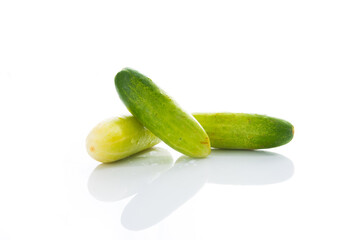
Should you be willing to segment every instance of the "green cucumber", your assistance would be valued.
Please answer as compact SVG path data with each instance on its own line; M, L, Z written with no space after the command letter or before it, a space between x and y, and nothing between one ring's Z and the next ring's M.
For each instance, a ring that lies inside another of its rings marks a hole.
M292 125L288 122L283 120L262 115L239 113L196 113L192 115L203 125L209 136L211 141L211 146L215 148L240 149L255 149L270 148L280 146L290 142L293 137L294 129ZM122 117L117 117L106 120L98 124L90 133L87 138L86 143L88 153L96 160L106 163L116 161L156 145L160 140L140 123L134 116L124 116Z
M194 116L204 128L210 138L211 146L215 148L236 149L261 149L277 147L286 144L292 140L294 133L294 126L287 121L263 115L239 113L195 113Z
M125 68L115 76L115 85L119 96L131 113L148 129L168 145L178 151L186 155L193 157L206 157L211 151L209 138L202 126L196 121L194 117L182 110L177 103L162 90L152 82L152 80L138 72L129 68Z
M155 136L132 116L125 116L121 117L117 117L106 120L98 124L89 134L86 140L86 147L89 154L92 157L96 160L104 163L108 163L116 161L151 147L159 143L160 139Z

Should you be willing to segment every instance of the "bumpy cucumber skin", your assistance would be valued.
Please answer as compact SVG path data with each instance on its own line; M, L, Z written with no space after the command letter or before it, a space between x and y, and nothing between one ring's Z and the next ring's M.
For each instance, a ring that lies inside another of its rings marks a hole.
M120 97L128 109L137 119L140 122L153 133L168 145L178 151L186 155L193 157L205 157L210 154L211 150L209 138L202 126L196 121L194 117L182 110L175 101L170 98L166 93L155 85L152 80L136 71L128 68L125 68L116 75L115 80L115 86Z
M234 149L263 149L277 147L286 144L292 140L294 133L294 126L287 121L263 115L239 113L194 113L193 116L198 120L205 130L210 138L211 146L215 148Z
M124 116L108 119L98 124L89 134L86 140L86 147L88 152L91 157L100 162L107 163L113 162L124 158L153 146L159 143L160 139L155 136L133 117L131 116Z

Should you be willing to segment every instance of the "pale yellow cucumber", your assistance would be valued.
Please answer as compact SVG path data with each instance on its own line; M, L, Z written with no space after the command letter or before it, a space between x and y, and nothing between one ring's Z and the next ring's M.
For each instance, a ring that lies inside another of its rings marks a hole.
M123 116L121 117L117 117L106 120L98 124L89 134L86 140L86 147L88 152L91 157L100 162L107 163L113 162L124 158L158 144L160 140L148 130L132 116Z

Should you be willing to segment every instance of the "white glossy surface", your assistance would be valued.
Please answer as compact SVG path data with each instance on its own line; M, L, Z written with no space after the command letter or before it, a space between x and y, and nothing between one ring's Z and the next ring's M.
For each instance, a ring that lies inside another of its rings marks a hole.
M272 240L335 239L358 240L360 236L360 194L359 114L360 44L360 1L327 1L323 0L299 1L137 1L0 1L0 144L0 239L62 239L88 239L164 240L223 239ZM189 112L216 112L223 111L257 113L286 119L295 125L295 137L289 145L264 151L214 151L209 158L198 160L189 159L160 143L156 149L110 166L103 166L88 156L85 149L85 139L91 128L104 119L128 112L116 94L113 79L122 67L131 67L149 76Z
M206 184L245 185L259 185L272 184L284 181L291 177L294 171L293 162L282 155L268 152L256 151L234 151L214 150L210 157L199 160L183 156L179 158L171 169L172 158L169 153L165 158L162 153L157 150L165 151L158 148L140 154L125 161L110 165L101 164L95 169L89 178L88 186L91 194L100 201L118 201L130 196L135 195L126 205L121 215L121 224L128 230L142 230L150 227L160 222L182 205L191 199Z

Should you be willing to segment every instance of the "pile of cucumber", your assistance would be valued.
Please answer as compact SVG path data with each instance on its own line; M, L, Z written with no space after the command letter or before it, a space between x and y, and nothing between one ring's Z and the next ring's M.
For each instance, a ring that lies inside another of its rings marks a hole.
M115 85L119 96L133 116L122 116L106 120L100 123L91 131L86 140L87 150L91 157L103 163L110 163L124 158L158 144L161 140L177 151L191 157L202 158L210 154L211 148L238 149L262 149L280 146L290 142L294 134L294 127L289 122L279 119L262 115L239 113L195 113L191 115L181 109L179 105L161 89L149 78L132 69L125 68L115 76Z

